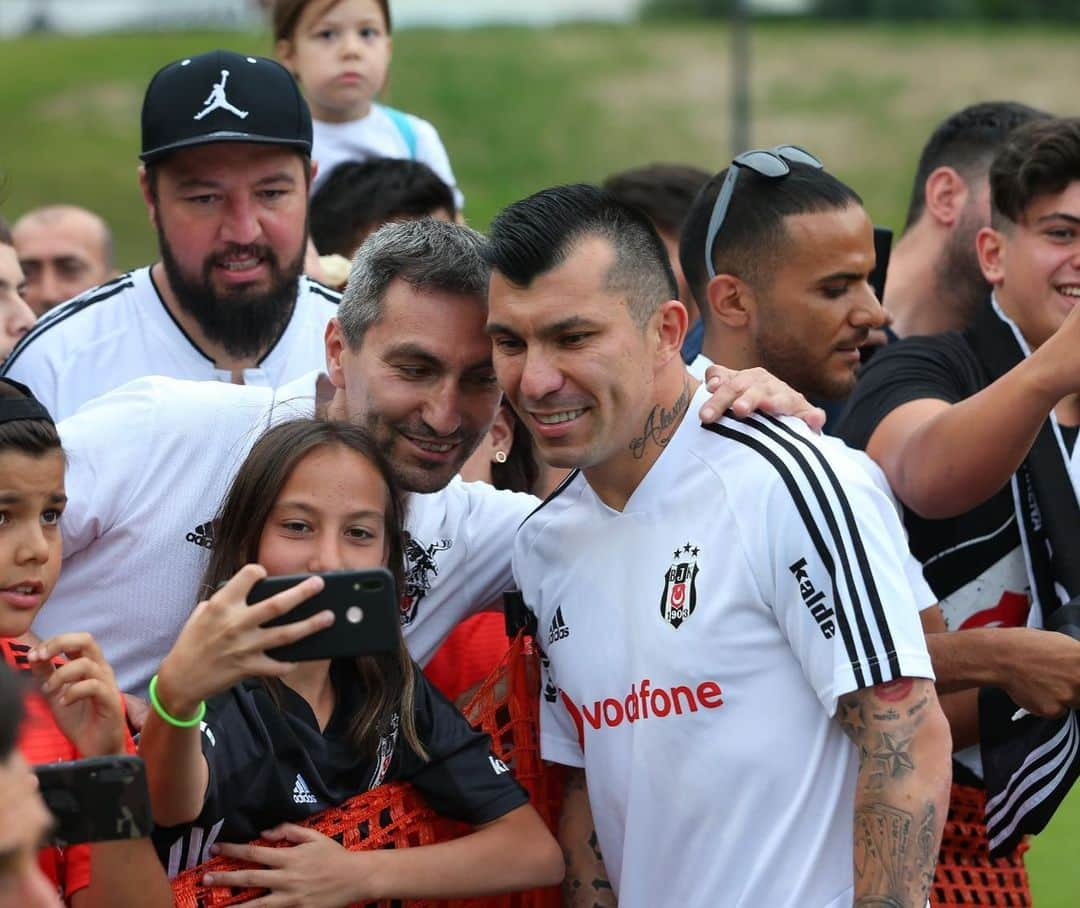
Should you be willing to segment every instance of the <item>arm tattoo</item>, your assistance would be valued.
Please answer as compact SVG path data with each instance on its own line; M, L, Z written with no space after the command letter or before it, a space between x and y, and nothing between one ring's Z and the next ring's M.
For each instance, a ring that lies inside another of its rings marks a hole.
M681 393L669 411L658 404L652 409L646 419L640 436L634 438L630 443L630 449L635 459L642 459L645 455L648 444L651 440L660 448L665 447L673 436L679 420L688 408L691 396L689 379L685 378Z
M838 703L837 720L858 750L860 782L856 792L853 835L856 889L860 895L854 902L855 908L921 908L932 881L937 858L938 810L920 781L914 747L920 727L929 714L931 695L915 688L910 679L904 679L847 694Z

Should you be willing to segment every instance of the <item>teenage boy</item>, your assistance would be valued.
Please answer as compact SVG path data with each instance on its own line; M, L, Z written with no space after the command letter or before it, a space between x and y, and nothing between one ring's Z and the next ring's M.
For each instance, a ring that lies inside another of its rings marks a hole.
M887 904L923 908L932 873L949 784L949 733L937 701L915 601L894 553L903 530L885 499L849 460L833 457L795 423L757 416L704 425L691 416L706 396L679 358L687 321L662 244L646 219L592 186L549 189L504 210L491 226L488 330L499 382L548 463L578 469L522 526L514 541L514 571L526 601L535 612L550 665L540 712L543 756L571 767L559 832L568 861L566 892L569 904L651 906Z
M276 387L320 366L323 358L322 329L335 310L338 295L301 275L307 240L307 202L314 166L310 159L312 130L310 114L293 77L275 61L216 50L169 64L158 72L148 86L143 104L140 187L159 240L161 261L116 278L51 311L14 349L2 373L29 385L57 420L71 414L80 404L145 374Z
M903 506L911 545L939 599L948 629L965 631L960 670L970 682L1003 687L1021 708L1048 717L1080 704L1080 644L1066 635L1025 630L1025 625L1045 626L1063 602L1080 594L1077 493L1080 477L1075 441L1080 420L1080 374L1075 353L1080 334L1080 229L1080 119L1034 121L1010 134L990 169L992 225L977 232L977 247L982 271L993 290L966 331L906 340L875 357L859 382L840 430L847 442L864 448L881 465ZM989 800L989 844L996 851L1011 850L1023 830L1036 831L1071 783L1069 751L1048 749L1031 779L1022 772L1009 780L1015 796ZM995 712L984 707L981 718L975 691L968 692L950 712L957 745L975 744ZM986 804L983 775L990 767L974 747L957 754L965 795ZM1022 877L1022 845L1007 861ZM1070 713L1063 733L1077 733Z

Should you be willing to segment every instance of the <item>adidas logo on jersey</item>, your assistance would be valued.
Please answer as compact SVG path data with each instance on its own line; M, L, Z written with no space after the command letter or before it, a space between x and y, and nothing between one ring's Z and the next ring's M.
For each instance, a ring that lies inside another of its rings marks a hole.
M554 615L549 628L549 646L555 642L564 639L570 635L570 630L564 620L561 610L561 606L558 606Z
M208 549L213 547L214 531L214 526L212 521L198 525L193 532L187 533L186 540Z
M294 803L299 804L313 804L317 803L317 799L311 792L302 775L298 774L294 784L293 795Z
M489 754L489 762L496 775L500 775L510 771L505 762L491 754Z

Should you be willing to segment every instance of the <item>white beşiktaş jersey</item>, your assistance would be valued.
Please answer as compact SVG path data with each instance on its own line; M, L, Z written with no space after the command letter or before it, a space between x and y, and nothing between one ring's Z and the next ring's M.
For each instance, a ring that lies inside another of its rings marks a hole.
M901 525L902 543L897 555L903 567L919 610L938 605L938 599L924 577L922 564L911 553L906 531L903 527L903 508L893 492L881 467L863 451L848 446L841 438L823 433L818 439L823 448L832 456L849 458L864 471L890 504ZM705 371L714 362L703 354L699 354L686 368L689 373L702 382L706 381Z
M212 522L232 478L258 436L275 421L314 415L317 372L277 389L153 377L140 379L90 402L57 426L68 457L66 487L69 503L62 519L64 558L60 581L33 625L40 637L76 630L92 632L115 670L121 689L144 697L146 687L201 595L198 588L213 541ZM486 484L454 480L441 492L408 495L406 522L406 579L401 618L410 653L424 665L450 631L465 617L482 609L511 587L510 544L515 529L539 501L532 496L499 491Z
M832 716L842 694L901 677L933 677L915 603L894 553L900 527L866 477L846 459L830 457L801 422L756 416L703 427L688 416L620 513L602 503L579 472L529 518L514 539L514 569L523 596L538 618L538 638L549 662L541 700L541 752L546 759L584 769L601 852L621 908L849 907L853 888L853 800L857 769L857 751ZM701 387L689 407L693 415L708 396Z
M232 381L232 371L222 370L195 345L169 312L152 278L150 267L143 267L87 291L46 313L12 351L0 374L28 385L57 422L66 418L87 401L144 375L163 375L178 379ZM256 367L244 370L244 384L275 388L325 365L324 333L328 320L336 314L340 294L301 275L294 311L282 334Z

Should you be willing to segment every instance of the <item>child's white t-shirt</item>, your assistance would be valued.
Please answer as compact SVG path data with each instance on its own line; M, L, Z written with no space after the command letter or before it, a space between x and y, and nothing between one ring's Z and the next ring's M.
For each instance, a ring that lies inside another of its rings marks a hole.
M314 182L314 191L338 164L348 161L364 161L379 157L415 160L428 166L452 189L458 211L464 207L464 197L457 185L446 150L435 127L429 122L411 114L404 114L412 128L415 139L415 155L411 151L407 138L383 105L373 104L369 113L363 118L342 123L333 123L317 120L313 120L313 159L318 162L318 172Z

